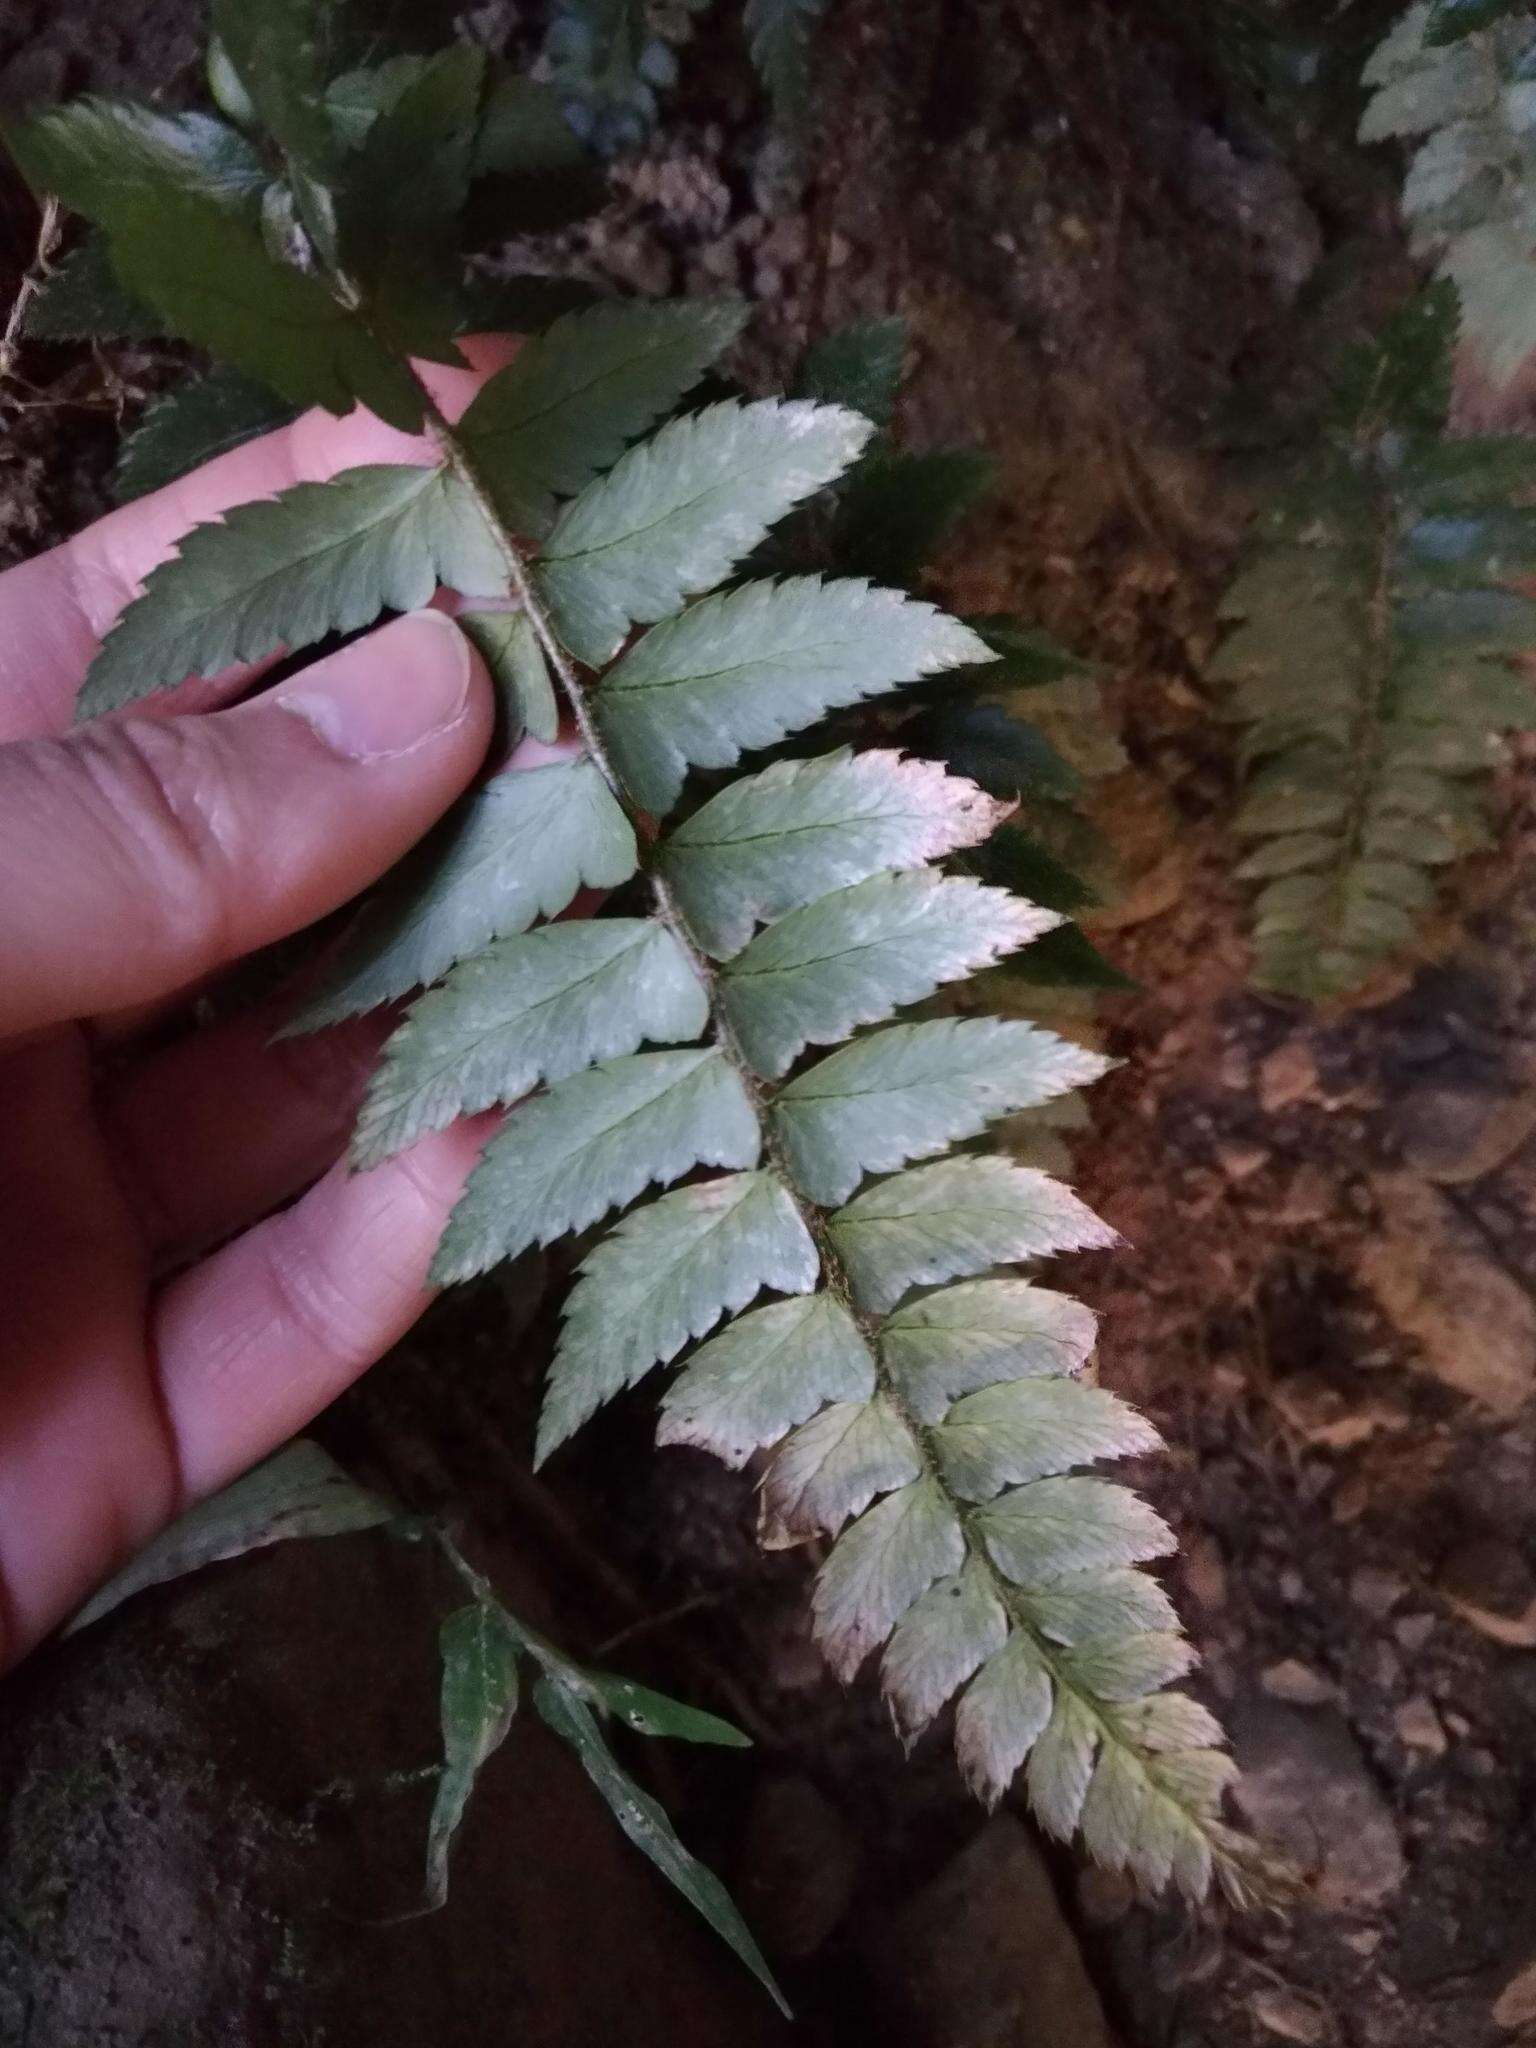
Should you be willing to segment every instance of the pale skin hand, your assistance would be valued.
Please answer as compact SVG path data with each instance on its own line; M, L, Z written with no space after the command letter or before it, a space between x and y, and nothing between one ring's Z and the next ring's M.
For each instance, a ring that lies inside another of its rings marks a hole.
M405 1331L427 1303L426 1272L445 1219L485 1138L484 1120L458 1125L366 1175L350 1175L339 1154L383 1021L272 1046L272 1016L233 1020L102 1070L101 1047L128 1048L139 1025L244 953L308 924L367 886L433 823L482 765L494 721L489 681L460 634L435 612L394 622L271 690L218 709L251 688L249 671L159 697L142 714L71 727L73 698L102 631L187 527L243 501L365 461L427 459L427 450L359 412L340 422L318 413L229 455L0 578L0 1662L23 1655L160 1526L300 1429ZM445 411L461 411L479 377L440 369L430 379ZM506 357L506 344L476 351L481 374Z

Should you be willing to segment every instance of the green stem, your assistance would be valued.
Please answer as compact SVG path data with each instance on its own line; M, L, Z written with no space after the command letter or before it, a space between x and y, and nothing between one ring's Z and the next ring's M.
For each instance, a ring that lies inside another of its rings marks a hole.
M1230 1867L1232 1859L1212 1824L1163 1782L1154 1758L1144 1755L1119 1726L1112 1710L1071 1681L1062 1652L1042 1635L1025 1610L1022 1594L996 1566L974 1525L980 1509L956 1493L945 1476L931 1429L916 1416L880 1356L879 1334L884 1318L862 1310L830 1229L826 1212L799 1194L771 1116L772 1092L751 1066L719 999L716 969L693 934L665 877L651 865L645 872L657 916L675 940L706 993L716 1043L736 1073L757 1113L765 1152L774 1173L818 1251L824 1282L856 1321L870 1351L878 1394L908 1430L923 1470L955 1516L969 1556L977 1561L1013 1628L1025 1636L1056 1687L1073 1698L1094 1723L1102 1742L1128 1751L1159 1789L1210 1842L1215 1860ZM575 666L561 645L539 599L523 553L499 519L491 493L476 470L471 453L429 397L429 428L445 459L465 485L494 536L507 567L510 592L522 606L569 707L581 741L643 842L655 838L655 821L633 800L605 747Z

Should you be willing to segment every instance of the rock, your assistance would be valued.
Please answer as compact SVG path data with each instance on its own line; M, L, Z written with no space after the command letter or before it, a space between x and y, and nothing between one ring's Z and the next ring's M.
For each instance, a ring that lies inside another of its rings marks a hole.
M1338 1698L1338 1689L1332 1681L1297 1659L1286 1659L1267 1667L1262 1673L1260 1683L1269 1696L1300 1706L1315 1706L1330 1703Z
M1360 1748L1342 1714L1335 1707L1300 1708L1252 1694L1236 1706L1228 1719L1240 1775L1235 1800L1252 1828L1314 1880L1317 1898L1327 1907L1363 1912L1379 1905L1401 1887L1407 1868L1393 1818L1368 1772Z
M742 1910L769 1951L798 1962L815 1954L841 1923L852 1898L860 1868L860 1848L843 1816L811 1780L798 1774L768 1778L756 1791L742 1846L739 1891Z
M1536 1304L1514 1278L1490 1259L1436 1188L1410 1174L1380 1175L1375 1184L1382 1215L1381 1233L1364 1241L1358 1256L1358 1273L1388 1318L1419 1346L1419 1364L1436 1378L1481 1402L1500 1416L1514 1416L1536 1383Z
M1286 2041L1303 2044L1311 2048L1327 2039L1327 2016L1314 2002L1286 1988L1265 1987L1254 1994L1251 2007L1254 2016L1268 2032Z
M1446 1559L1439 1576L1439 1588L1455 1612L1481 1633L1508 1648L1536 1649L1536 1582L1521 1552L1510 1543L1488 1537L1462 1546Z
M1183 1565L1184 1582L1192 1599L1207 1613L1218 1613L1227 1603L1227 1571L1222 1551L1214 1538L1203 1531L1190 1540L1184 1552Z
M1411 1655L1416 1654L1424 1648L1435 1628L1436 1618L1433 1614L1424 1613L1401 1617L1394 1623L1393 1633L1400 1646Z
M1375 1565L1362 1565L1351 1575L1349 1594L1352 1604L1375 1619L1382 1621L1408 1592L1408 1583L1399 1575Z
M1536 1129L1536 1088L1516 1088L1513 1092L1446 1082L1424 1082L1408 1091L1392 1119L1403 1163L1430 1180L1447 1185L1464 1185L1491 1173L1521 1149Z
M925 1889L912 1898L871 1945L870 1960L892 1993L896 2022L886 2033L921 2039L927 2048L1112 2048L1106 2020L1072 1934L1063 1918L1041 1853L1025 1824L1007 1812L997 1814Z
M1443 1756L1449 1743L1446 1731L1431 1701L1423 1695L1417 1695L1400 1706L1394 1714L1394 1725L1399 1739L1406 1748L1431 1758Z
M1216 1160L1229 1181L1244 1181L1260 1171L1268 1164L1272 1156L1270 1149L1262 1144L1237 1142L1223 1142L1216 1147Z
M1509 1981L1492 2008L1492 2018L1499 2027L1512 2031L1536 2022L1536 1962L1532 1962Z
M1333 1185L1321 1168L1311 1163L1304 1163L1296 1168L1287 1184L1279 1205L1274 1212L1276 1222L1287 1225L1299 1225L1319 1221L1329 1214L1333 1205Z
M1298 1037L1285 1042L1268 1055L1260 1064L1258 1072L1258 1097L1260 1106L1266 1114L1275 1114L1299 1102L1317 1096L1319 1078L1315 1057L1311 1048L1304 1039Z

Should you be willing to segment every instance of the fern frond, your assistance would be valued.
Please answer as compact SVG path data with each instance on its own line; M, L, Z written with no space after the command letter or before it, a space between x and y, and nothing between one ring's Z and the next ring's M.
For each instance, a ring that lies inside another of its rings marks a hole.
M1496 383L1505 384L1536 349L1536 268L1532 259L1532 223L1536 218L1536 134L1530 118L1530 65L1536 54L1536 29L1527 10L1492 0L1416 0L1374 52L1363 75L1371 94L1359 131L1366 143L1398 138L1416 142L1402 195L1416 253L1434 256L1440 276L1454 283L1460 293L1466 330Z
M693 767L720 770L841 708L997 658L984 638L917 599L855 579L754 580L718 593L776 520L843 473L873 431L857 412L806 400L715 403L624 447L735 334L735 316L645 311L572 319L484 396L458 432L430 415L441 466L350 472L195 531L105 645L87 685L93 704L190 667L210 668L374 615L440 579L509 608L477 615L475 630L520 715L548 724L552 677L576 732L574 758L491 779L377 892L300 1025L311 1026L426 988L391 1041L359 1122L354 1158L367 1165L463 1112L535 1093L492 1136L443 1238L432 1277L446 1283L626 1209L583 1258L550 1374L535 1451L544 1460L608 1400L694 1349L663 1398L660 1435L741 1461L772 1449L761 1493L765 1543L834 1538L813 1598L816 1637L845 1677L878 1650L897 1724L913 1736L954 1696L961 1768L989 1801L1024 1767L1041 1818L1153 1882L1241 1887L1242 1851L1219 1817L1227 1766L1214 1727L1190 1710L1170 1747L1155 1705L1192 1659L1161 1591L1136 1570L1172 1544L1151 1508L1079 1468L1151 1448L1150 1426L1083 1377L1094 1320L1068 1298L994 1269L1114 1242L1114 1232L1045 1172L947 1148L1096 1076L1104 1062L1027 1023L900 1019L903 1007L1049 933L1059 914L935 862L982 842L1008 808L965 777L889 749L828 751L729 781L668 826ZM650 895L586 924L552 923L583 888L615 888L639 870Z
M1536 453L1529 442L1440 440L1456 314L1454 291L1437 285L1350 368L1337 429L1290 494L1264 517L1222 609L1232 628L1211 673L1232 685L1231 715L1243 724L1248 786L1236 827L1255 844L1239 872L1259 885L1253 912L1259 980L1280 991L1317 998L1348 993L1412 940L1420 914L1434 899L1431 871L1476 842L1484 821L1484 786L1499 757L1498 734L1536 722L1536 693L1507 657L1536 647L1536 604L1506 586L1536 569L1536 510L1499 503L1515 480L1536 484Z

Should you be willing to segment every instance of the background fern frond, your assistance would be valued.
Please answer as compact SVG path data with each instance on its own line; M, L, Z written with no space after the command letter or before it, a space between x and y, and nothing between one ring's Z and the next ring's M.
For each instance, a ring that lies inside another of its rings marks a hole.
M1532 222L1536 217L1536 134L1530 118L1529 66L1536 51L1536 27L1527 8L1499 4L1499 0L1416 0L1373 53L1363 76L1371 95L1359 131L1366 143L1401 138L1415 143L1402 198L1416 252L1434 256L1440 276L1453 282L1461 295L1466 330L1495 382L1505 384L1536 349L1536 268L1532 259Z
M1254 844L1240 872L1256 884L1254 935L1259 980L1288 994L1345 995L1408 942L1434 895L1430 872L1476 842L1483 825L1487 774L1499 758L1498 734L1536 722L1536 691L1508 658L1536 645L1536 604L1508 586L1536 570L1536 509L1501 503L1512 477L1536 482L1532 444L1441 439L1457 308L1452 288L1440 284L1400 315L1375 349L1363 351L1345 374L1338 427L1288 495L1262 518L1222 610L1233 626L1211 674L1231 685L1230 714L1243 724L1247 793L1236 826Z

